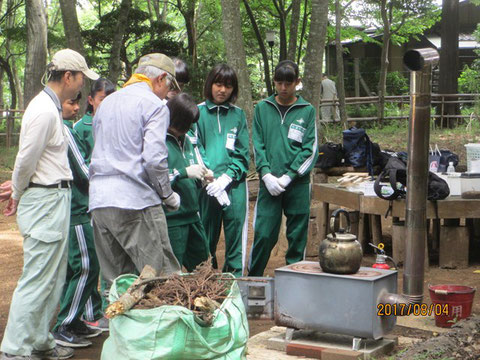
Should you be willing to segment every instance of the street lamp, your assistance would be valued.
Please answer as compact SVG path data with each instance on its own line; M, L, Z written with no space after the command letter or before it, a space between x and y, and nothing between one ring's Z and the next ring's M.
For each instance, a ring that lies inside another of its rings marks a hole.
M266 40L270 48L271 57L272 75L272 86L274 86L273 83L274 73L273 54L273 47L275 43L275 32L271 30L268 30L266 33Z

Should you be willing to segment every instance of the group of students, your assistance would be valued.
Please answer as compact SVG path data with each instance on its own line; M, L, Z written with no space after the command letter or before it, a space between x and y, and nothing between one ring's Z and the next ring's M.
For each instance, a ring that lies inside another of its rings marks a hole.
M143 144L129 144L122 134L130 129L115 129L114 102L136 96L138 91L150 90L161 99L169 111L169 122L165 142L168 154L168 185L162 184L160 167L152 175L147 163L145 169L165 209L169 246L163 245L162 266L166 272L178 271L182 265L189 272L212 255L213 267L217 267L216 250L223 224L225 243L224 271L236 275L262 276L278 237L283 212L286 217L288 248L286 256L287 265L303 260L307 237L311 187L309 174L315 163L318 148L314 108L295 92L300 81L298 65L285 59L276 66L274 78L276 93L256 104L253 122L252 137L256 169L261 179L254 217L254 241L247 267L248 191L246 178L250 161L248 128L244 111L234 104L238 94L238 81L234 69L225 64L216 65L208 74L204 88L204 101L197 105L191 96L180 91L189 80L185 62L174 58L175 70L160 76L136 74L124 85L130 91L101 107L102 101L115 91L115 86L106 79L95 80L88 98L87 113L73 126L71 120L77 117L81 95L63 102L62 113L68 140L68 157L73 176L67 271L59 312L53 331L56 344L72 347L91 346L89 339L108 329L108 321L103 316L104 299L97 290L100 268L102 273L101 289L107 291L115 276L126 271L140 271L142 264L156 259L145 235L145 244L135 244L136 254L129 253L132 247L129 239L119 240L111 228L120 233L137 221L128 212L112 213L113 207L124 208L121 197L135 209L135 197L144 202L146 193L132 191L117 194L99 190L100 174L103 181L114 173L106 168L115 166L118 144L109 142L105 139L118 137L124 146L118 164L128 165L128 146L140 146L144 157L149 140L154 145L155 139L145 139L159 129L148 129L149 123L142 125ZM141 59L142 69L152 65L162 68L169 64L162 54L149 54L162 56L157 59L148 55ZM115 253L114 236L124 254ZM134 184L136 174L132 168L132 176L125 181ZM165 97L162 91L168 82L169 90ZM109 115L113 119L109 126L105 126ZM100 206L107 196L110 202ZM143 157L142 164L152 161ZM94 134L98 143L94 148ZM168 259L172 252L176 259ZM113 155L107 159L109 150ZM106 166L105 160L112 163Z

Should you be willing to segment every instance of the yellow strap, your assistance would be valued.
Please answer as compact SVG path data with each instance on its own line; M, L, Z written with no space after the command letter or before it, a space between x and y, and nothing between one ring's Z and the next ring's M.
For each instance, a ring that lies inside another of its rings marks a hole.
M136 73L131 76L131 78L122 86L125 87L136 83L143 82L147 83L152 90L153 90L153 86L150 79L146 76L142 74Z

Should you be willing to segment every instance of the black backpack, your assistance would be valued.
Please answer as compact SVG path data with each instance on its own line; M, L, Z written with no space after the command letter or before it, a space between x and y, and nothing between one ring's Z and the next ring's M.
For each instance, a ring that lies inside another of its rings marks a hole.
M319 154L317 162L315 167L325 169L333 167L342 165L343 155L343 148L341 144L336 144L331 142L327 142L318 148Z
M374 192L381 198L387 200L393 200L399 198L404 198L406 194L405 187L407 187L407 165L402 159L396 156L392 156L388 161L387 164L382 172L377 178L374 184ZM433 172L429 172L427 199L430 200L442 200L449 196L450 192L448 185L445 180L439 177ZM390 193L382 193L383 185L379 184L382 182L388 182L390 185L392 190L388 189ZM402 184L399 187L397 183Z
M345 156L345 163L353 166L354 168L367 166L368 175L373 175L373 165L372 144L364 129L360 128L352 127L349 129L343 131L343 144Z

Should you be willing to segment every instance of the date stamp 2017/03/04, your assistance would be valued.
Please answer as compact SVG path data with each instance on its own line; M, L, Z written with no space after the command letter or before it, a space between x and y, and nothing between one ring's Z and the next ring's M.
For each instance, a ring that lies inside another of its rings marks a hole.
M407 304L401 303L397 304L381 303L377 305L377 316L399 316L407 314L412 314L415 316L430 316L433 314L438 316L443 315L448 315L449 309L448 304Z

